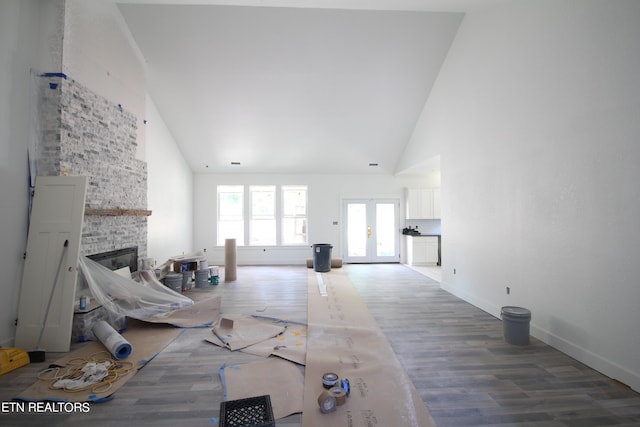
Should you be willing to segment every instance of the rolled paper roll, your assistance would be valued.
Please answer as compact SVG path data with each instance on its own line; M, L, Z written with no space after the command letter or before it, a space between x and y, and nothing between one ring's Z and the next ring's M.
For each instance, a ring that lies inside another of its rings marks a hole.
M225 276L225 282L234 281L237 279L236 251L236 239L225 239L225 264L224 268Z
M339 377L337 374L331 372L323 374L322 381L323 387L326 389L330 389L330 388L338 385Z
M93 326L92 330L94 334L98 339L117 360L125 359L132 353L132 345L120 334L107 323L103 320L100 320Z
M332 387L329 391L336 399L337 406L339 406L343 405L346 401L347 395L345 390L341 387Z
M347 398L348 397L349 397L351 388L349 380L346 378L342 378L340 381L340 386L345 390Z
M337 405L337 401L334 395L328 390L324 390L318 397L318 402L320 409L321 413L326 413L335 412Z

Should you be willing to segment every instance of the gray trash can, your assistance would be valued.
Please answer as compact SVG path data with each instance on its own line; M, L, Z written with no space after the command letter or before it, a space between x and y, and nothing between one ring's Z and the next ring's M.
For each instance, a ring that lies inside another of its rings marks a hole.
M332 246L329 244L312 244L313 254L313 261L314 271L319 272L326 272L330 271L331 267L331 254Z
M504 338L507 343L521 346L529 344L530 326L531 312L526 308L511 306L506 306L501 308L501 314L503 326Z

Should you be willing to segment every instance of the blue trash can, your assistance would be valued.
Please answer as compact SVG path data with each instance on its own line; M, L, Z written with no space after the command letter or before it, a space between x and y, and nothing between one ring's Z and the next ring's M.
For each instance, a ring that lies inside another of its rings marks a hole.
M330 271L331 267L331 256L332 246L329 244L312 244L313 254L313 261L314 271L319 272L326 272Z

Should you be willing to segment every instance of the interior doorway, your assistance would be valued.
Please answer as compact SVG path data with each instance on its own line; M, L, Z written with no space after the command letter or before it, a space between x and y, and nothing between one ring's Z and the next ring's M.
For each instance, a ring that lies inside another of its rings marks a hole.
M344 263L369 263L400 262L399 241L399 211L400 203L399 199L343 199L343 224L345 224L343 232Z

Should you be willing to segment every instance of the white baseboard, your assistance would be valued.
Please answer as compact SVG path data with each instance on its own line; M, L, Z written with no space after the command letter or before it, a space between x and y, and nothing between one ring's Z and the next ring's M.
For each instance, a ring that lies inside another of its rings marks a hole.
M599 372L622 383L627 385L634 390L640 392L640 374L631 371L616 363L590 351L565 338L556 335L548 331L537 326L533 321L530 326L530 332L532 336L538 339ZM449 284L445 282L441 282L441 289L446 291L459 298L500 319L501 317L501 308L490 302L474 295L462 292Z

